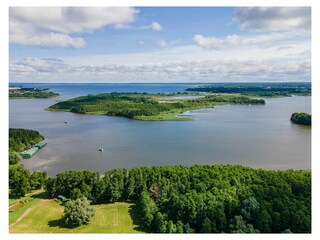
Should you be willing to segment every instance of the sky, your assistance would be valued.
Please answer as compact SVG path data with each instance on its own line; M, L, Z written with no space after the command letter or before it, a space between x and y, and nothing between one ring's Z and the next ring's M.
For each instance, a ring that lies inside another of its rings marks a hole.
M87 83L116 83L147 82L153 83L196 82L311 82L311 8L305 7L151 7L9 7L9 82L17 82L70 83L74 82Z

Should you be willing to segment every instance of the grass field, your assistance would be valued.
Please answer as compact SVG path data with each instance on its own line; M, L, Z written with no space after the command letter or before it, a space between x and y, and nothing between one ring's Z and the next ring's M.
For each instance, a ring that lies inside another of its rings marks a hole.
M139 230L139 226L135 225L133 221L131 208L132 208L133 204L119 202L119 203L95 205L96 210L96 214L89 224L75 228L66 228L62 219L64 207L53 200L43 199L39 201L26 211L18 221L12 223L9 227L9 232L12 233L143 233Z
M22 214L34 205L38 203L41 199L44 192L43 190L37 190L30 193L25 196L26 197L18 198L9 198L9 224L11 224L15 222ZM24 201L27 202L23 204L20 202Z

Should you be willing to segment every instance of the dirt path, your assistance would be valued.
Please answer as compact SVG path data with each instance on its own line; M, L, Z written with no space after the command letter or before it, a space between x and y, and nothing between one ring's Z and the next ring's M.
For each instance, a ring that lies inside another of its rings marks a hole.
M31 207L27 209L15 222L9 225L9 227L12 227L17 224L25 217L29 214L32 209L32 207Z
M11 208L19 204L20 202L19 201L9 206L9 211L10 209Z

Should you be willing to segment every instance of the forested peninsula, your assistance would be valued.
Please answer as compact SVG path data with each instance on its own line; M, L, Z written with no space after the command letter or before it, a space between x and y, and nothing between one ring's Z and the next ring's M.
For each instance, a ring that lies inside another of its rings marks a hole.
M48 90L50 89L38 88L32 88L14 87L9 87L9 98L48 98L52 98L60 96L60 94L50 91Z
M224 83L218 84L205 86L190 88L188 88L187 91L200 92L220 93L231 94L239 94L247 96L258 97L289 97L294 95L305 96L311 96L311 83Z
M96 95L89 94L89 95L59 102L49 107L48 110L59 111L67 111L84 114L96 114L103 115L124 117L137 120L190 120L190 118L185 118L176 116L186 111L205 108L211 108L216 105L229 104L265 104L265 101L261 99L255 99L245 96L211 94L194 96L190 94L158 94L136 93L104 93Z
M46 172L35 172L31 174L29 170L24 168L23 164L21 164L22 158L20 152L37 143L45 139L38 131L27 129L22 129L10 128L9 131L9 194L14 197L23 196L30 191L35 189L39 189L43 187L46 179Z

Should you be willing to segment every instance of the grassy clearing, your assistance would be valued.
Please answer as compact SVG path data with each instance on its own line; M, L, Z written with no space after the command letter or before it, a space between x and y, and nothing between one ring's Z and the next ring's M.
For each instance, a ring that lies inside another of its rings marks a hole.
M96 214L88 225L81 226L76 228L68 228L64 223L63 218L62 220L64 207L53 200L42 200L35 204L23 219L17 223L9 227L9 232L12 233L141 233L141 231L136 223L136 214L132 213L133 204L119 202L119 203L95 205L96 210Z
M20 198L9 198L9 224L11 224L13 223L28 209L32 207L40 201L42 196L44 192L43 190L37 190L33 192L24 197ZM24 203L21 202L26 202Z

